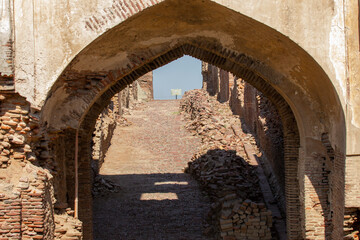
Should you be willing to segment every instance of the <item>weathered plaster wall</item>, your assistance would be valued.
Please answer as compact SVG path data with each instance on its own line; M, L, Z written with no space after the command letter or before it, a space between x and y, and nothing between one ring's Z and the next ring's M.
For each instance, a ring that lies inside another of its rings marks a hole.
M266 0L244 1L216 0L215 1L243 14L255 19L273 28L287 36L298 44L308 52L321 66L329 76L338 92L344 107L345 105L346 87L345 66L346 66L345 45L344 8L342 0L326 0L314 1L310 0L294 1L270 1Z
M13 75L13 64L12 60L13 52L12 44L13 40L13 30L12 21L13 1L9 0L2 0L0 3L0 60L1 58L0 67L0 75ZM0 90L4 90L1 87Z
M147 7L154 4L151 0L136 1L82 1L60 2L52 0L44 2L15 1L16 43L16 71L17 89L22 95L26 95L31 102L36 105L41 105L45 98L48 91L67 64L73 59L75 55L98 36L138 11L138 5ZM343 105L346 90L345 73L345 62L343 10L342 0L329 0L315 1L309 0L299 1L295 0L289 1L254 0L248 1L217 0L216 2L264 23L288 36L313 56L330 77L338 91ZM50 33L52 38L47 37Z
M33 105L38 106L42 105L49 90L64 69L76 55L76 54L108 29L118 24L139 10L133 5L136 1L117 1L107 0L103 1L99 0L87 1L60 1L52 0L50 1L15 1L15 18L16 26L15 30L16 42L15 72L16 76L17 91L27 98ZM144 0L142 5L147 7L154 4L149 0ZM131 10L126 7L130 6Z
M5 91L9 92L14 90L14 76L13 78L14 70L13 57L14 53L13 42L13 1L9 0L2 0L0 3L0 91Z
M346 164L346 197L345 203L346 207L360 207L360 172L357 170L360 169L360 149L359 145L360 127L360 60L359 17L359 2L357 1L345 0L346 26L346 30L347 36L346 40L347 48L347 77L348 81L347 88L347 128L347 155L348 153Z
M36 106L41 106L50 88L62 71L80 50L108 29L118 24L140 10L153 5L154 1L115 1L106 1L78 2L59 3L55 1L39 2L19 1L15 3L16 40L15 44L17 53L15 57L17 90ZM336 88L344 108L345 102L344 94L347 90L341 86L346 86L345 69L344 28L342 0L333 0L314 1L308 0L299 2L295 0L286 2L265 0L243 1L217 0L216 2L264 23L288 36L302 47L318 62L328 75ZM298 67L294 66L294 71L300 71L301 63L298 63ZM51 33L52 38L44 37ZM273 61L270 55L268 61Z

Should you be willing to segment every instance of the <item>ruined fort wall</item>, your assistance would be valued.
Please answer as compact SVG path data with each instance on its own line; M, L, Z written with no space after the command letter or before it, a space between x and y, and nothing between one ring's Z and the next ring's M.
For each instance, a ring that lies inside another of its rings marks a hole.
M17 26L15 29L17 54L15 63L17 87L24 95L28 95L34 105L40 105L45 98L47 92L64 68L84 47L106 31L119 24L131 16L162 1L152 1L148 0L136 1L120 1L115 3L111 0L105 1L79 1L60 4L56 1L48 1L44 4L40 2L35 4L28 1L19 1L15 3L14 19ZM300 2L296 0L281 2L267 0L255 1L244 1L215 0L216 3L248 16L273 28L292 39L311 54L329 74L341 95L346 80L343 72L345 60L343 45L338 45L344 39L343 24L343 2L338 0L334 1L326 1L326 4L315 1L308 0ZM49 33L53 34L51 39L42 37ZM21 9L32 9L27 12ZM340 68L336 68L336 64L340 64ZM33 91L35 87L40 91ZM319 14L320 9L324 14ZM35 78L44 80L39 81Z
M284 160L282 122L276 109L272 103L257 90L243 80L235 77L231 74L207 63L203 63L202 68L203 79L204 83L203 86L207 91L216 96L219 101L230 105L234 114L239 115L242 120L242 126L244 131L254 134L259 145L263 153L262 161L265 172L269 179L273 191L279 203L281 209L285 212L285 177Z
M342 104L342 109L347 110L347 126L346 197L346 206L359 206L359 175L357 170L359 165L358 142L359 129L358 92L358 42L358 2L349 0L319 1L275 1L263 0L254 5L254 1L238 1L218 0L217 3L250 17L273 28L284 35L276 39L264 52L248 51L237 47L244 47L252 41L241 41L219 30L222 25L215 27L223 21L210 21L213 14L209 14L204 7L204 22L211 22L211 28L202 27L198 29L191 29L191 34L210 37L224 36L220 43L236 52L245 52L261 62L269 65L278 71L286 72L285 76L305 88L295 88L287 95L282 81L278 82L281 94L290 98L291 107L296 110L295 114L312 115L312 111L301 111L312 105L305 101L303 106L293 96L304 96L308 93L313 96L326 96L331 89L316 77L298 75L299 72L307 71L317 73L311 69L306 69L307 58L289 50L296 57L291 58L285 49L280 55L274 54L276 46L275 42L286 42L287 38L292 39L315 59L330 79ZM12 30L8 28L1 28L1 54L2 58L1 67L5 66L14 61L16 91L30 102L23 105L23 100L19 100L21 108L27 104L40 109L49 94L49 90L62 71L81 50L103 33L144 9L152 5L154 1L121 1L117 5L110 1L80 1L60 4L56 1L40 2L16 1L14 11L6 5L12 1L4 1L5 8L1 8L6 25L10 27L12 10L15 18L15 55L10 51L12 42L8 41ZM6 162L4 167L9 168L8 161L33 162L35 158L55 176L54 186L63 186L62 181L73 173L73 167L70 163L67 168L64 164L65 160L73 162L72 156L58 146L56 156L63 161L52 161L46 142L47 138L39 138L31 144L29 138L30 153L23 154L25 147L14 145L7 147L12 133L21 130L16 130L20 124L12 125L2 122L2 136L5 145L1 153L2 162ZM331 143L341 158L343 154L342 145L345 141L336 129L339 126L336 121L329 121L333 126L324 128L315 121L302 121L299 125L304 124L308 130L303 132L304 136L302 143L301 159L307 157L306 173L300 172L299 176L319 174L322 168L318 163L318 157L313 159L306 154L311 152L322 131L329 132ZM306 206L313 206L313 201L317 202L315 189L311 189L314 183L324 181L324 196L321 200L327 205L326 176L310 178L301 192L301 198L310 199ZM124 53L117 59L116 64L133 66L142 54L134 57L127 53L133 48L129 47L122 51L111 51ZM341 112L332 101L314 100L314 106L329 106L330 112L324 111L320 113L330 116L335 116ZM130 31L126 31L132 33L131 40L138 38L144 49L153 43L158 44L161 39L141 39L142 34ZM343 176L341 171L333 171L335 185L332 190L341 189L336 192L341 194ZM74 141L73 131L67 135L54 137L53 143L63 144L67 141ZM12 77L7 76L1 79L1 87L11 91L14 86ZM184 31L194 23L192 15L188 20L181 15L183 22L189 21L191 25L182 25ZM337 208L332 211L341 213L343 205L330 200ZM106 64L98 64L100 60L95 55L90 58L95 60L97 65L103 68ZM340 161L335 161L336 169L342 169L344 164ZM344 49L345 34L348 42L347 55ZM88 64L79 59L78 70L82 70L81 64ZM9 116L10 109L6 109L1 116ZM70 85L70 90L75 89L70 80L66 82ZM178 3L176 11L180 10L183 5ZM81 101L74 105L81 109ZM306 82L315 83L307 88ZM30 130L36 135L37 127ZM169 36L181 35L179 31ZM257 30L249 26L255 35ZM73 184L69 181L68 186L70 190ZM240 31L244 26L238 27L239 20L236 25ZM62 116L61 120L65 121L67 116ZM283 64L279 59L283 59L287 63ZM165 27L164 32L168 33L169 29ZM115 11L120 15L112 16ZM74 82L79 82L75 75ZM325 91L312 91L311 86L316 90ZM45 37L50 33L52 38ZM345 21L343 13L347 13ZM19 118L11 116L11 120ZM62 105L60 101L54 104ZM71 111L75 116L77 111ZM215 32L216 36L209 34Z
M95 130L93 134L92 160L92 168L96 174L98 173L104 161L107 151L110 146L111 141L116 125L116 114L113 110L113 107L109 106L104 110L98 118L96 122Z
M42 132L39 120L39 111L35 108L31 108L27 100L14 92L1 92L0 97L0 237L12 239L28 238L45 239L58 239L65 237L76 239L81 239L82 223L74 217L74 210L75 189L74 166L75 130L64 131L63 133ZM151 100L152 96L152 72L127 87L127 91L123 91L115 96L112 102L99 117L95 133L94 141L97 148L95 152L98 159L103 159L109 146L113 131L116 125L116 116L125 109L125 105L115 107L120 100L120 96L125 96L129 99L128 106L132 106L135 102Z
M11 94L0 94L0 167L0 236L9 239L32 238L46 238L53 236L55 227L54 218L54 205L55 201L52 183L51 164L46 163L49 158L47 150L39 133L38 119L36 115L36 110L30 109L29 105L24 98L16 94ZM43 164L39 164L39 159L45 160ZM47 165L47 169L42 167Z
M122 115L136 104L140 103L144 101L149 101L153 99L153 75L151 71L135 81L119 92L120 93L115 94L107 108L101 113L96 122L95 128L93 136L92 167L95 173L98 173L103 163L113 135L117 123L119 119Z

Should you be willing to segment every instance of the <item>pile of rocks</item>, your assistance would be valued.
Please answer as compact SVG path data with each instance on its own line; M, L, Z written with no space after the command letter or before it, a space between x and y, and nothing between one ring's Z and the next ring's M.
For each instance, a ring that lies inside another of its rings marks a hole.
M116 121L117 122L117 126L124 127L132 125L132 122L128 120L128 119L122 116L117 116Z
M234 193L240 198L245 199L251 199L254 201L261 201L262 197L260 189L258 185L258 179L255 172L255 168L246 163L244 159L236 154L236 151L232 150L211 149L206 152L206 154L198 153L193 156L192 161L188 163L188 168L185 169L186 172L192 174L200 183L213 200L226 196L227 194Z
M94 179L92 190L92 192L93 196L97 196L99 195L103 196L109 193L118 192L120 191L120 187L112 182L103 178L99 175L97 175Z
M208 222L214 226L211 230L206 230L206 233L219 233L223 239L271 239L272 216L270 211L267 210L264 204L255 167L249 164L245 151L242 139L246 139L249 143L254 140L241 131L241 123L239 118L232 113L228 105L219 103L214 97L210 97L206 91L202 90L193 90L185 93L181 101L180 107L184 117L188 122L186 128L202 139L202 147L200 151L194 155L185 171L191 174L198 180L213 202L212 208L208 215Z
M30 159L26 156L31 152L31 147L29 144L30 131L36 132L36 130L31 128L31 119L29 114L30 108L26 102L24 98L12 96L0 95L0 115L1 113L0 122L0 168L7 168L12 161L17 161L22 162L26 160L36 160L34 159Z
M10 173L6 173L6 170L2 169L0 171L0 220L1 232L0 230L1 239L48 239L47 236L51 232L52 216L52 210L51 187L50 182L52 176L45 170L31 164L27 164L21 168L19 162L14 161L8 168ZM21 225L19 223L21 218Z
M54 221L55 221L56 226L54 235L56 240L57 239L69 239L73 240L82 239L82 224L80 220L76 219L72 216L71 216L66 213L59 215L54 215L55 217Z
M348 208L345 210L344 221L344 234L348 237L345 239L359 239L358 234L359 236L360 226L360 209L358 208Z
M209 96L207 92L203 90L193 90L185 93L180 104L180 108L183 113L184 118L188 121L186 128L194 134L192 135L197 135L202 138L203 150L219 148L218 149L236 150L237 154L241 156L247 156L244 152L242 141L239 137L247 137L242 131L240 136L235 135L232 126L235 125L241 125L240 119L232 113L228 105L219 103L215 98Z
M242 202L242 199L238 199L235 194L224 197L228 199L222 203L222 207L220 215L220 222L221 236L225 239L264 239L264 240L272 238L271 233L270 226L272 226L272 220L271 211L267 210L264 203L255 203L248 199Z

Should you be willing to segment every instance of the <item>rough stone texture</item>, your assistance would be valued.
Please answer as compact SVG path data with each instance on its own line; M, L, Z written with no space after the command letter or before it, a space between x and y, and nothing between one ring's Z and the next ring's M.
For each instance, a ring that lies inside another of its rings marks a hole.
M217 96L211 97L203 90L192 90L184 94L181 106L184 113L188 120L187 128L193 132L193 134L201 136L202 140L202 147L200 152L194 156L187 170L195 176L215 203L211 210L216 214L212 214L212 218L217 224L221 215L219 205L227 208L236 202L241 203L245 199L249 199L245 201L265 202L267 208L271 210L275 221L276 233L272 236L277 239L287 239L286 227L269 185L258 159L262 159L261 153L257 150L255 139L249 134L245 134L241 127L240 121L238 116L233 115L227 102L222 104L215 100ZM254 230L260 227L255 222L250 221L247 223L236 221L229 225L231 223L228 215L236 215L239 210L231 211L225 210L228 214L225 221L227 231L222 231L221 235L225 238L230 238L242 239L248 232L255 239L263 239L267 234L259 236L258 234L263 231ZM239 224L246 224L240 232ZM267 229L270 225L264 224L267 226L263 230ZM250 233L253 229L255 233ZM220 226L222 222L220 219Z
M36 116L31 117L29 114L30 109L29 105L24 98L14 94L6 94L4 95L0 95L2 99L0 103L0 143L0 163L2 168L6 168L13 161L17 161L22 162L26 160L33 161L36 159L32 156L32 150L30 144L32 138L36 133L37 124L33 120L36 122Z
M54 214L53 209L53 199L50 180L51 175L46 171L29 163L20 168L17 163L13 163L9 169L12 174L6 174L5 170L1 170L0 191L0 237L4 239L49 239L53 236L55 225L53 219ZM12 170L16 167L17 174Z
M119 192L94 197L94 239L213 239L202 235L204 218L211 204L202 194L196 181L190 176L184 173L183 169L200 143L200 139L192 136L184 128L184 124L179 113L179 101L151 101L138 106L140 109L131 110L131 115L124 115L133 124L126 127L117 127L104 163L100 172L102 177L120 186Z
M344 218L345 219L344 224L344 234L346 235L350 234L354 234L354 233L358 235L360 232L360 209L358 208L346 208Z
M63 214L58 214L54 216L54 220L56 224L56 227L54 235L54 239L59 240L69 239L74 240L79 240L83 239L82 236L82 225L81 221L69 215L65 212L61 213Z
M343 207L359 207L359 189L358 172L353 170L359 167L359 110L358 95L359 43L358 2L349 0L303 1L273 1L269 0L251 1L220 0L212 1L148 0L103 1L48 2L16 1L11 9L11 1L5 1L1 8L1 53L1 69L6 69L0 80L2 90L9 94L14 91L13 77L8 72L10 62L14 62L15 91L29 101L24 104L40 113L40 124L31 131L44 134L29 144L33 156L27 156L29 161L39 160L39 165L48 168L54 176L54 194L57 200L73 202L74 170L73 164L75 131L80 125L81 183L84 203L83 210L92 208L86 201L91 191L89 163L91 136L97 117L108 104L111 97L138 77L183 55L188 54L222 68L247 81L262 92L277 108L284 127L285 190L288 212L292 219L288 222L290 238L322 238L323 236L313 236L312 232L332 232L334 240L340 238L343 219ZM2 150L5 162L13 155L13 159L23 159L23 149L14 146L9 149ZM309 218L320 225L311 224ZM14 38L9 38L13 29Z
M116 116L110 106L105 109L97 119L95 128L93 140L92 155L92 167L95 174L97 174L103 163L108 149L110 145L116 125ZM114 98L115 102L118 98Z
M152 72L149 72L132 83L118 93L120 94L115 97L118 98L113 100L117 112L122 115L126 109L131 109L136 103L140 103L145 101L149 101L153 99L153 76Z
M153 83L152 71L151 73L146 74L135 81L124 89L119 92L120 93L115 94L107 108L101 113L96 122L93 140L92 139L93 144L92 159L93 159L92 166L95 174L97 174L103 163L107 151L110 146L113 133L117 123L125 120L121 116L131 108L132 108L137 104L144 102L149 101L153 99Z
M263 167L268 178L271 184L272 189L282 211L285 215L285 174L283 142L283 126L279 115L273 104L257 90L243 80L235 77L231 74L215 67L209 64L203 63L202 70L204 81L204 88L213 95L215 95L220 102L228 102L233 113L241 117L243 130L254 134L258 145L261 149L263 153ZM207 86L219 85L220 89L216 92ZM220 75L216 74L220 71Z

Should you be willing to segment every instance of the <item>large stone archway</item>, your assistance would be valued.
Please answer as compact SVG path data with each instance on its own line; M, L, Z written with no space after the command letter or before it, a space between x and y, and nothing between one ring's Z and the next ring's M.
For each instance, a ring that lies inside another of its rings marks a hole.
M339 98L328 76L314 59L295 43L280 33L250 18L210 1L184 1L169 0L142 11L108 31L86 47L65 69L50 91L41 112L41 121L48 132L63 132L62 137L57 138L54 147L55 160L63 163L65 167L59 171L67 172L66 184L63 178L55 179L56 186L68 186L57 194L58 201L73 201L74 168L72 154L59 156L60 148L74 151L75 131L79 131L80 216L85 225L85 234L91 235L91 201L90 144L92 130L98 115L107 104L112 96L138 77L186 54L210 63L246 80L262 92L274 103L280 114L284 125L285 149L285 170L287 213L287 226L289 239L313 238L317 236L340 238L342 233L344 197L345 122Z

